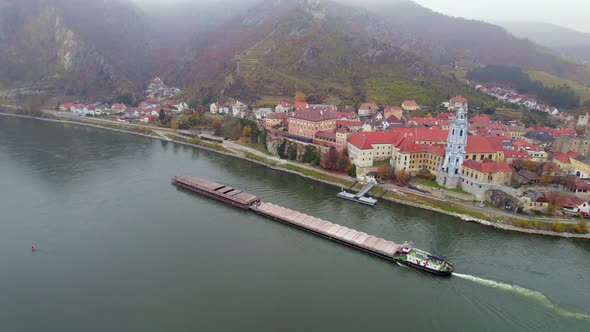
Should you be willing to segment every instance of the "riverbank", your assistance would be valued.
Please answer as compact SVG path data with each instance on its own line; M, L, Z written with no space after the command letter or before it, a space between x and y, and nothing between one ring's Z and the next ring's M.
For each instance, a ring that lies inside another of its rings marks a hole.
M548 227L556 223L569 223L565 226L573 227L577 221L556 219L552 222L535 218L527 218L523 216L509 216L505 213L479 209L474 206L470 208L468 204L450 200L437 198L419 193L406 188L395 188L389 185L380 185L375 187L373 195L377 196L384 195L380 198L393 202L449 215L465 221L473 222L505 230L531 234L556 236L570 238L590 239L590 234L558 232L542 229L534 229L516 226L520 225ZM329 173L273 157L259 155L250 149L232 144L220 144L191 140L168 130L159 131L159 128L114 123L108 125L104 123L99 124L89 123L93 120L86 119L82 121L66 120L55 118L42 118L26 115L7 113L0 113L1 115L60 123L81 125L96 128L131 134L155 139L164 140L184 145L203 149L257 163L273 169L291 173L338 187L350 187L354 182L347 176Z

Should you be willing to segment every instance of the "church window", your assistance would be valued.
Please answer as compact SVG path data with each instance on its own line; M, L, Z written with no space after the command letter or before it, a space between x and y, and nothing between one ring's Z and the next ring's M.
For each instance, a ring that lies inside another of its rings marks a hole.
M455 169L455 174L458 174L458 169Z
M462 137L463 133L463 130L460 130L460 132L459 136Z

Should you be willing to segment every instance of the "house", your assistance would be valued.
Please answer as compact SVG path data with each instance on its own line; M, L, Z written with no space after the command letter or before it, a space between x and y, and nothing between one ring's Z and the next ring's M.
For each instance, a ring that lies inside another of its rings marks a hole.
M340 129L343 128L352 133L357 132L362 130L363 123L359 121L343 120L336 120L336 129Z
M294 103L294 110L298 111L307 110L309 108L309 104L306 102L304 102L298 101Z
M374 114L379 111L379 107L374 103L364 103L359 107L358 111L358 115L361 116L370 116Z
M491 119L487 116L474 116L469 119L469 122L473 124L474 123L488 124L491 123Z
M246 114L247 109L248 109L246 105L241 102L237 100L236 100L234 104L232 104L231 108L233 117L237 117L244 118Z
M456 111L461 108L467 111L468 109L468 99L460 96L456 96L452 98L451 98L447 107L449 111Z
M508 126L507 127L508 135L513 139L522 139L522 138L526 133L527 132L525 127L524 126L516 125L510 125Z
M149 123L150 119L149 121L149 117L145 116L139 118L139 122L145 123Z
M414 111L419 109L419 106L416 101L412 100L405 100L402 104L401 106L403 110L408 111Z
M566 185L566 190L576 193L584 193L590 191L590 179L586 178L581 178L574 176L570 176L567 178Z
M578 156L574 158L570 157L571 167L572 172L577 176L581 178L585 178L590 177L590 157L586 157L582 155L578 155Z
M180 102L176 104L171 106L171 107L169 108L174 109L180 112L184 111L189 110L189 107L187 103L185 102Z
M384 111L384 117L388 119L392 116L393 116L399 120L401 120L403 116L403 109L400 107L391 106L387 106Z
M575 215L590 216L590 204L586 201L581 198L574 196L568 196L563 203L562 211L567 215Z
M280 113L289 112L293 110L294 106L293 104L286 102L282 101L284 102L279 103L275 108L275 112L278 113Z
M532 171L525 169L519 171L513 175L513 178L515 182L521 185L535 185L540 183L541 179L538 174Z
M336 128L336 121L338 117L336 113L332 111L319 109L308 109L310 110L296 111L288 114L288 131L290 135L307 138L314 138L318 131L334 131Z
M218 114L219 110L219 108L222 106L218 103L212 103L210 106L210 112L213 114Z
M510 150L505 150L504 153L505 161L510 164L511 164L516 160L524 160L522 161L532 160L532 156L527 152L526 151Z
M529 131L523 136L523 140L524 140L530 143L539 145L543 147L546 147L550 145L554 142L554 137L547 131L541 131L531 130L533 131Z
M524 140L516 140L511 143L515 149L519 151L526 151L532 158L533 162L546 162L548 159L548 153L541 147L535 144L532 144Z
M81 104L72 104L71 108L70 106L70 111L73 113L80 115L84 115L86 112L85 106Z
M281 112L279 113L274 113L266 116L264 120L264 126L268 129L275 127L285 127L288 125L288 121L289 113L293 113L291 112Z
M273 114L273 109L269 108L259 108L255 110L254 113L256 119L259 120L265 119L268 115Z
M473 160L465 160L462 165L461 172L463 176L461 187L464 190L469 192L469 187L477 186L480 182L502 185L506 185L510 184L514 170L505 162L497 162L489 159L485 159L480 162Z
M559 166L563 171L567 171L571 170L572 164L571 164L569 156L566 155L562 153L559 153L553 156L553 162Z
M116 103L112 105L111 110L114 111L112 112L117 114L119 113L123 113L127 111L127 106L124 104L120 103Z
M70 111L70 110L73 105L74 104L70 102L68 103L63 103L59 105L59 110L62 111Z

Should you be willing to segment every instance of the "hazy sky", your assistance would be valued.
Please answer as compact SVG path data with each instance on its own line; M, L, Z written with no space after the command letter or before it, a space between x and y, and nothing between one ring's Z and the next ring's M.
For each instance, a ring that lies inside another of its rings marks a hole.
M495 22L502 21L531 21L551 23L590 33L590 0L414 0L423 6L448 15Z
M448 15L482 20L490 22L509 21L530 21L551 23L590 33L590 0L413 0L423 6ZM188 0L132 0L138 3L164 3L184 2ZM357 2L361 3L365 1L376 2L388 2L393 0L339 0L343 2ZM220 0L192 0L195 1L216 2ZM227 2L232 0L221 0Z

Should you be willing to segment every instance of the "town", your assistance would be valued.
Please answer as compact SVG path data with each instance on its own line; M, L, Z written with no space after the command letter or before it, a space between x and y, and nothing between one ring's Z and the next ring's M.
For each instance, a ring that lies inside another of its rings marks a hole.
M99 104L61 103L58 109L81 116L104 117L119 121L179 129L198 127L201 133L209 125L209 135L222 136L221 127L232 118L247 121L249 128L237 127L232 138L244 143L243 137L257 133L256 139L247 139L261 145L266 152L279 157L320 167L326 170L348 174L363 181L389 183L405 186L436 196L479 202L480 206L490 206L511 212L533 215L552 215L590 217L590 137L583 134L589 122L590 110L583 110L576 119L573 115L544 105L537 104L536 100L499 88L474 87L500 99L520 104L524 107L548 113L559 120L560 128L536 125L527 127L517 120L499 121L485 114L478 114L471 109L467 98L456 96L442 102L438 114L425 113L417 100L406 100L400 105L379 105L369 102L361 104L358 108L324 104L308 104L303 93L298 92L294 101L281 101L273 107L250 107L236 98L210 103L209 110L189 108L188 103L173 99L183 91L163 84L162 79L155 77L144 92L145 99L134 108L121 103Z

